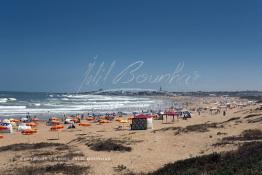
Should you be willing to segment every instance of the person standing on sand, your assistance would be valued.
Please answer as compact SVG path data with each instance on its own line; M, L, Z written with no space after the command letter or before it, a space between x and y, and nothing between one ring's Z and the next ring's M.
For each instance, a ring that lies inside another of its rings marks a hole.
M223 111L223 116L226 116L226 111Z
M199 117L201 115L201 111L199 107L198 109L198 111Z

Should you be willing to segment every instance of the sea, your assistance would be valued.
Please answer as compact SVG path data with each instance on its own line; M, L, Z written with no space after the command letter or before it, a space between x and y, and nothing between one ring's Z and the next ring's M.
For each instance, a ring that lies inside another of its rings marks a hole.
M165 99L148 97L130 96L122 96L98 95L82 94L56 93L14 92L0 92L0 117L21 117L30 114L30 115L41 116L57 115L72 114L97 113L120 112L130 113L130 112L146 110L160 110L160 109L171 105L172 102Z

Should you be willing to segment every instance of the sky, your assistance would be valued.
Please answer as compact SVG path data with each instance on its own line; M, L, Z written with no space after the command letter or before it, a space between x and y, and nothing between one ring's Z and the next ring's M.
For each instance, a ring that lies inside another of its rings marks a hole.
M7 91L75 92L102 89L134 88L149 89L160 89L174 91L179 91L262 90L262 83L261 79L262 71L262 1L258 0L162 0L46 0L39 1L30 0L2 0L0 4L0 90Z

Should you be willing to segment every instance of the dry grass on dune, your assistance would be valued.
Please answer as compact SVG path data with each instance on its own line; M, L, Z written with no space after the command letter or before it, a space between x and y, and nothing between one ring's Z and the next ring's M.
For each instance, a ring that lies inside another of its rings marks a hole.
M90 167L88 166L81 166L69 164L61 163L63 164L57 164L41 166L33 166L35 165L21 167L19 168L14 168L3 173L2 175L40 175L57 174L59 173L69 175L85 175L89 174Z
M42 143L31 144L23 143L19 144L15 144L6 146L0 147L0 152L9 151L21 151L32 150L46 148L54 147L58 147L58 149L67 149L69 148L68 145L57 143L52 143L44 142L40 142Z
M0 147L0 152L14 152L14 154L10 161L8 166L4 168L0 169L0 175L30 175L55 174L59 173L64 174L88 174L90 167L88 166L80 166L74 163L77 163L73 161L75 157L83 157L84 155L83 153L75 148L65 144L55 143L41 142L43 143L29 144L24 143L16 144Z
M235 174L240 175L261 175L262 169L261 163L262 161L262 142L253 142L251 143L246 143L243 145L236 151L229 152L220 154L216 153L199 157L189 159L169 164L158 170L154 172L149 173L146 175L187 175L191 174L222 175L231 175Z
M235 136L225 137L221 139L218 143L212 145L215 146L221 146L229 144L235 144L237 142L253 141L257 141L262 140L262 131L258 129L251 129L247 130L244 130L239 136Z
M205 123L203 124L199 124L186 126L185 128L179 127L172 127L164 128L157 130L153 131L153 133L155 133L161 131L161 132L168 131L175 131L175 135L178 135L183 133L200 132L209 132L209 129L214 128L223 128L224 126L220 123Z
M124 166L119 165L118 167L115 167L115 171L119 172L123 175L194 175L192 174L199 175L244 175L261 175L262 169L261 163L262 161L262 142L249 142L245 143L237 149L239 150L222 153L214 153L207 155L197 157L179 161L165 165L165 166L155 171L147 173L134 173Z

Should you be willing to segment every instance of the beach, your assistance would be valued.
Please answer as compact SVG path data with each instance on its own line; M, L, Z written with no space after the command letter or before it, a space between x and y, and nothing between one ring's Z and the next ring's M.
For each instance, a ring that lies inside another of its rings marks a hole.
M222 143L222 138L234 136L238 138L244 131L251 130L260 130L262 125L262 112L257 104L228 109L225 116L221 113L217 114L210 114L209 110L199 113L195 111L192 112L192 118L185 120L176 118L172 123L172 118L168 118L168 122L160 120L153 120L154 129L138 131L130 130L130 123L120 123L114 120L109 123L102 124L89 122L92 125L87 127L76 125L76 129L69 129L65 128L55 132L50 131L50 126L46 126L46 121L39 121L37 127L37 133L32 135L23 135L19 132L14 132L11 134L1 134L5 136L0 142L0 162L1 174L8 172L16 174L16 169L28 167L43 167L49 165L59 164L63 163L86 168L78 174L99 174L103 175L110 174L141 173L146 173L154 171L169 163L194 157L203 155L207 155L216 152L223 152L236 150L241 143L246 141L235 141L231 143ZM68 146L62 151L56 146L49 146L38 149L22 149L18 151L10 149L3 151L1 149L5 146L23 143L33 144L42 143L57 143ZM217 101L217 97L210 97L207 99L196 97L194 99L186 97L171 97L186 105L188 109L192 109L200 105L207 105L212 106L213 102ZM105 150L95 150L94 143L109 143L114 142L125 147L120 150L113 150L109 151ZM115 129L120 125L122 129ZM86 120L81 120L81 122L86 122ZM128 116L122 116L127 119ZM231 99L236 100L237 98Z

